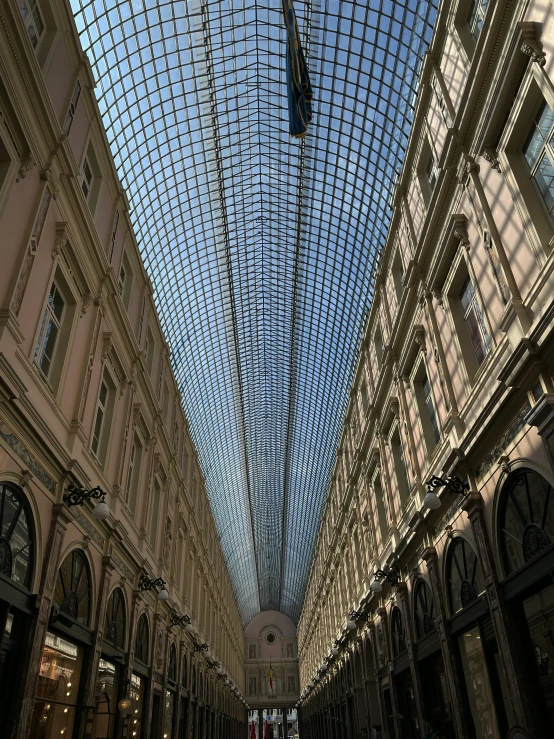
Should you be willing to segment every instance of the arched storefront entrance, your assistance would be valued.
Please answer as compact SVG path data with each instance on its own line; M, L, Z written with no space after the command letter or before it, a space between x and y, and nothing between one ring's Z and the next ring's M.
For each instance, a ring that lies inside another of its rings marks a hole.
M35 528L29 504L23 491L17 486L9 482L0 482L0 713L2 724L8 727L14 710L15 699L20 688L21 670L21 656L24 652L34 603L32 592L35 562Z
M511 470L503 482L498 500L497 541L504 578L501 585L517 638L520 660L526 675L526 686L533 714L544 736L550 736L554 722L554 640L552 636L552 625L554 618L554 493L552 483L537 471L526 465Z

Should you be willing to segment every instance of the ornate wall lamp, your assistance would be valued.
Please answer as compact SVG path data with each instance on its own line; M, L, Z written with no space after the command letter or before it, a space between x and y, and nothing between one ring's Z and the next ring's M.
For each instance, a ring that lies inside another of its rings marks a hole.
M207 661L208 669L213 669L217 672L219 668L220 670L220 666L219 662L208 659Z
M185 630L189 633L194 633L194 627L192 626L190 617L187 615L179 616L178 612L174 610L171 612L170 619L170 627L179 626L185 626Z
M330 656L335 657L339 654L340 646L341 648L341 643L339 640L335 640L333 646L330 651Z
M161 578L149 578L143 574L139 579L138 586L139 592L144 592L159 588L161 588L158 594L159 601L166 602L169 598L169 594L165 586L166 582Z
M437 509L441 506L441 502L435 490L442 487L445 487L452 492L459 495L465 495L470 489L469 483L456 476L451 476L447 478L441 478L434 475L427 481L427 492L424 499L423 504L426 508L433 510Z
M93 508L92 515L94 519L101 520L106 520L109 516L109 509L105 501L105 493L99 486L91 489L81 488L72 485L68 487L63 495L63 502L69 507L76 505L83 505L85 501L95 499L101 501Z
M360 611L352 610L349 615L349 619L347 623L347 630L351 631L355 630L357 625L357 621L362 621L367 622L369 619L369 613L366 611Z
M205 658L208 659L211 657L208 644L207 643L203 643L201 644L197 642L194 642L193 647L193 651L202 653Z
M398 585L400 581L400 571L396 568L391 568L387 570L377 570L374 575L375 579L371 584L370 588L372 592L377 594L383 591L382 581L385 580L390 584L394 586Z

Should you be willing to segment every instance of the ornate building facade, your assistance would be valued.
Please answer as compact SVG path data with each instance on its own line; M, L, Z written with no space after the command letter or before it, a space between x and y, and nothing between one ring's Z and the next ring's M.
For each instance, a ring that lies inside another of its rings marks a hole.
M392 221L364 337L298 629L301 688L301 736L310 739L369 736L392 739L550 737L554 715L554 585L554 495L554 251L554 7L552 2L449 0L441 3L433 40L425 60L408 151L392 205Z
M246 729L243 630L200 471L152 297L152 290L134 239L127 202L118 180L93 93L95 82L81 49L69 6L60 0L8 2L0 5L0 711L2 736L23 739L134 737L138 739L183 739L244 737Z

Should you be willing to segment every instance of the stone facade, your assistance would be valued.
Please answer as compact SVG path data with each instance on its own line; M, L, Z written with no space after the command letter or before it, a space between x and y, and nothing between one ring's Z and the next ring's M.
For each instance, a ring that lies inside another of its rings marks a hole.
M152 297L152 291L133 234L127 200L119 183L93 93L95 82L81 50L68 3L56 0L33 3L42 23L24 14L26 5L9 0L0 6L0 711L3 736L18 739L30 737L129 737L158 739L243 736L246 730L243 630L200 471ZM105 490L110 517L100 522L93 515L93 503L68 507L63 499L69 485ZM165 579L169 600L162 602L153 590L139 589L141 577ZM189 616L195 633L171 622L171 613ZM221 674L204 657L194 644L207 643Z
M554 648L551 633L554 605L550 573L554 570L554 515L549 503L554 483L554 253L552 156L554 95L554 6L548 2L511 1L491 3L450 0L441 3L433 40L425 57L409 145L393 203L392 223L375 283L375 295L365 331L298 630L301 689L301 736L310 739L349 736L370 736L397 739L551 736L554 702L552 694ZM463 495L440 483L426 504L426 483L433 477L458 477L468 490ZM379 570L381 589L371 586Z

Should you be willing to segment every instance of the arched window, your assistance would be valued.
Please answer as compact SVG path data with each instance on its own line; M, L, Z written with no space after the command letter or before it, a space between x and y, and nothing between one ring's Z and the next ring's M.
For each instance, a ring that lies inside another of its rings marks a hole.
M391 630L393 657L395 658L407 650L402 614L399 608L395 607L392 612L391 623Z
M181 685L185 688L187 684L188 672L188 664L187 657L186 653L183 657L182 664Z
M21 489L11 483L3 482L0 486L0 573L29 589L32 581L34 553L34 534L31 511L27 501Z
M456 537L449 549L447 563L447 586L449 602L452 613L457 613L476 600L484 590L482 571L479 560L469 543L461 537Z
M88 626L90 618L91 596L91 580L89 566L84 552L79 549L75 549L65 558L58 572L56 587L54 595L54 604L59 611L64 613L80 623Z
M111 594L108 600L106 615L105 638L115 646L123 650L125 642L126 621L124 597L120 588L116 588Z
M519 468L509 474L502 488L499 507L499 536L503 563L506 575L522 567L533 559L554 542L554 504L551 485L539 473L527 468Z
M177 662L176 649L174 644L171 644L169 654L168 677L169 680L175 683L177 680Z
M144 664L148 664L149 656L149 627L148 618L144 612L140 617L137 626L137 630L135 644L135 658Z
M414 594L414 608L416 635L418 640L435 630L436 626L434 608L434 601L431 589L427 583L423 580L419 579L415 587Z

